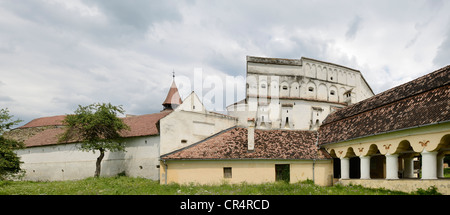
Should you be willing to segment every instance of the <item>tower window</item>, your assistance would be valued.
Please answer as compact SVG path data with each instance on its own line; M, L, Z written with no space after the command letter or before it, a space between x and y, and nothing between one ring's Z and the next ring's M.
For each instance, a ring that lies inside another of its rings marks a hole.
M314 90L314 88L313 87L310 87L309 86L308 91L313 92Z
M283 86L283 90L287 90L289 88L287 86Z
M331 90L330 93L330 95L335 95L335 91L333 90Z

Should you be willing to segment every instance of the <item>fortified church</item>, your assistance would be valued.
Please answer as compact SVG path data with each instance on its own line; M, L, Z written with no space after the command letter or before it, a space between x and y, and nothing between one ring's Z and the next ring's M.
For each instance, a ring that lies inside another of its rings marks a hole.
M142 177L160 181L161 184L175 183L260 183L284 180L293 183L310 179L319 185L330 186L336 183L350 183L373 187L383 187L411 192L419 188L437 187L439 192L450 194L450 179L443 179L444 157L450 153L450 110L449 99L450 65L409 82L375 95L359 70L308 58L286 59L247 56L246 98L228 106L226 115L206 110L198 96L193 92L182 101L174 80L170 88L161 112L136 116L127 116L122 119L131 129L122 133L126 140L126 152L107 152L102 162L101 176L111 176L122 174L132 177ZM79 151L77 142L61 144L57 142L59 134L63 133L65 115L37 118L24 125L11 131L7 135L26 144L26 148L16 151L23 162L22 167L26 172L24 180L71 180L92 177L95 167L96 153Z

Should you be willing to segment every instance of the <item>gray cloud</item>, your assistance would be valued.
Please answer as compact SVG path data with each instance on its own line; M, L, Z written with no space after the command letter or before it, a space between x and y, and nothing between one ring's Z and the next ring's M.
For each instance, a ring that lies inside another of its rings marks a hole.
M155 22L168 21L181 21L181 16L175 3L171 1L162 1L154 2L156 1L134 0L129 1L115 0L110 0L106 1L100 0L94 1L83 1L87 4L93 4L99 7L102 12L109 18L112 23L117 24L122 24L130 26L144 31Z
M350 39L354 39L358 31L361 27L362 18L359 16L355 16L351 22L347 31L345 35L347 39L352 40Z
M2 78L0 85L0 104L8 106L13 114L23 119L74 112L77 105L95 102L111 102L117 105L123 105L128 114L142 114L160 111L172 79L171 73L174 68L178 76L193 77L194 68L203 67L205 75L234 76L245 75L245 56L249 55L288 58L308 57L340 64L361 70L367 80L377 92L389 88L386 79L403 80L413 74L431 72L426 66L432 64L439 65L448 64L450 43L449 36L440 37L438 26L449 26L448 12L450 4L444 1L422 2L417 3L384 1L364 2L348 0L340 1L292 1L284 0L275 2L251 0L247 1L149 1L140 0L126 1L77 0L73 1L55 0L18 2L5 0L0 2L0 71ZM434 53L428 49L426 55L422 55L424 48L433 47L438 51ZM433 41L444 41L440 44L434 45ZM379 77L380 70L384 77ZM244 96L242 91L238 98Z
M445 38L438 48L436 55L433 60L434 65L439 68L448 65L450 65L450 30L448 30Z

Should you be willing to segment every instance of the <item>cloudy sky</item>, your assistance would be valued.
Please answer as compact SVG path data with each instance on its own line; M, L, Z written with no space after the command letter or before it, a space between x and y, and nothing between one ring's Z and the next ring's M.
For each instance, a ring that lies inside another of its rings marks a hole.
M97 102L110 102L115 105L122 105L128 114L142 114L158 112L171 84L173 69L178 77L194 81L194 71L203 71L203 80L206 76L227 77L246 76L246 55L297 59L303 56L334 63L360 70L374 91L378 93L450 64L450 1L431 0L427 1L406 0L342 1L259 1L207 0L203 1L89 0L0 0L0 108L8 108L13 115L27 122L33 118L71 113L80 105L85 105ZM244 89L238 89L234 100L244 99ZM185 86L181 90L182 98L186 97L191 89ZM208 85L202 93L208 94Z

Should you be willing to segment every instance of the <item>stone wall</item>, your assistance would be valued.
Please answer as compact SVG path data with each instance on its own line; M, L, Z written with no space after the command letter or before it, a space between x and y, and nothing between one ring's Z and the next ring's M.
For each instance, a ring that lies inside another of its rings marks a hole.
M360 185L365 187L374 188L383 188L391 190L396 190L406 192L412 192L417 191L418 188L425 189L425 190L432 186L435 186L439 192L445 195L450 195L450 179L425 180L419 179L406 179L396 180L374 179L365 180L361 179L347 179L345 180L339 180L337 184L347 185L351 184L356 185Z

